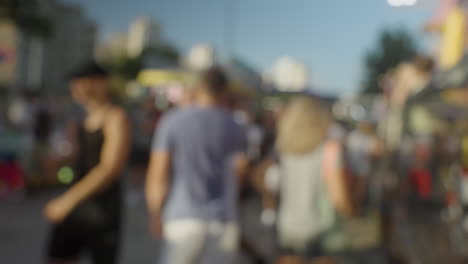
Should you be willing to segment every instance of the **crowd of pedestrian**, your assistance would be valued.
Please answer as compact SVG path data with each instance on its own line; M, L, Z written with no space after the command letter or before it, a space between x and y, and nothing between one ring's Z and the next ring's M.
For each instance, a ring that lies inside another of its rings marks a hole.
M454 190L447 187L450 163L457 150L456 137L449 128L450 122L429 126L421 124L420 109L409 99L428 84L432 75L432 65L430 59L419 57L386 74L381 83L387 97L381 112L368 109L351 123L340 120L333 114L330 102L306 93L292 94L274 109L255 107L248 102L236 100L230 89L230 80L220 67L213 67L198 74L198 79L192 86L184 88L181 100L164 111L156 110L152 96L146 99L136 113L127 111L112 99L108 72L93 61L82 66L70 76L70 91L73 99L85 111L72 111L70 121L60 120L39 104L32 104L15 114L23 119L22 128L26 132L20 160L3 155L0 164L0 198L5 189L14 190L24 186L28 193L40 187L63 183L67 186L66 191L48 203L43 214L52 225L46 253L48 263L75 263L84 252L88 252L94 263L116 263L121 242L122 216L125 198L122 177L127 172L131 177L132 188L142 190L148 214L148 232L161 243L160 254L153 256L158 263L182 264L187 263L241 263L238 256L245 255L255 263L392 263L405 263L393 245L395 237L395 213L422 204L434 204ZM258 222L271 231L275 239L273 255L265 256L245 234L240 220L245 196L253 196L260 200ZM64 127L56 134L54 121ZM458 171L466 171L462 157ZM466 152L462 143L461 156Z

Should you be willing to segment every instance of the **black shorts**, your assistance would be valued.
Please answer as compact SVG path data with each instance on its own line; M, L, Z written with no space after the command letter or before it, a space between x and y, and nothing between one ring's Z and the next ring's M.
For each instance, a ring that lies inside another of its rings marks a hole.
M301 257L308 260L312 260L316 258L324 257L325 256L329 256L326 251L323 247L321 242L318 239L317 241L313 241L309 242L305 248L301 250L294 249L287 246L282 246L280 245L279 251L280 255L287 256L296 256Z
M104 211L96 211L96 207L91 210L78 210L73 213L61 224L53 226L49 240L47 251L47 256L50 261L69 261L78 259L82 253L88 253L94 263L103 264L112 264L117 262L117 256L119 248L120 234L120 216L106 214ZM110 222L104 219L112 219ZM100 217L99 214L106 217Z
M307 243L303 249L295 249L287 246L280 243L279 248L279 254L285 256L289 255L290 256L295 256L300 257L307 260L312 260L323 257L328 257L339 258L348 252L346 249L337 250L333 250L326 246L326 236L321 235L319 237L312 239Z

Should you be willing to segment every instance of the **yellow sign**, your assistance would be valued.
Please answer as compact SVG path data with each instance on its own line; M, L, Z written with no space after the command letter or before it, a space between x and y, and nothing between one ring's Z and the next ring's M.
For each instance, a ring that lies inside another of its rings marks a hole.
M184 85L190 85L194 83L195 79L195 75L188 72L181 71L161 70L155 70L144 70L140 72L137 78L138 82L144 86L157 86L166 85L172 82L179 82Z
M456 65L464 55L465 44L466 22L466 15L463 9L459 7L455 7L449 13L443 26L443 32L442 43L440 57L440 67L443 69L448 69Z

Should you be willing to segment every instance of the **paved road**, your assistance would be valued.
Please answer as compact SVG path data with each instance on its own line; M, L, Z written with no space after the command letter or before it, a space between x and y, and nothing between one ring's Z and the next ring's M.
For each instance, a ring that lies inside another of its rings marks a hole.
M41 216L41 211L47 201L59 193L59 191L51 191L27 197L16 195L0 201L0 264L39 264L43 263L43 250L47 237L48 225ZM120 264L135 264L156 263L158 243L150 238L148 233L145 210L141 192L128 192L126 196L127 203L125 217L123 243ZM247 201L246 212L243 218L246 235L259 247L259 251L265 255L271 255L273 248L273 239L270 230L261 227L258 221L258 213L259 202L255 200ZM241 263L250 263L244 255ZM89 263L84 259L80 264Z
M408 215L399 221L398 226L398 237L401 244L400 248L404 250L411 264L431 264L460 263L454 255L454 251L451 247L448 225L441 219L441 208L416 208L409 209Z
M41 216L41 211L46 202L56 195L59 191L52 191L31 196L26 198L16 195L0 202L0 264L43 263L43 249L47 236L48 226ZM406 250L412 259L411 263L418 264L431 264L456 263L449 256L450 252L446 225L440 220L437 209L412 214L400 224L398 235L402 244L402 248ZM141 192L127 192L127 201L123 244L120 264L133 264L156 263L157 251L157 243L148 236L145 210ZM245 236L254 242L261 254L268 256L274 256L274 239L272 230L268 230L258 222L259 201L254 198L244 203L243 215L242 219ZM249 263L245 256L240 263ZM82 264L88 263L82 260Z
M47 238L48 226L41 216L41 210L46 202L58 192L48 192L25 198L24 197L14 196L0 202L0 261L2 264L43 263L43 250L45 242ZM150 238L147 232L145 212L142 203L132 207L127 207L126 212L123 246L121 254L121 263L153 263L156 256L157 243Z

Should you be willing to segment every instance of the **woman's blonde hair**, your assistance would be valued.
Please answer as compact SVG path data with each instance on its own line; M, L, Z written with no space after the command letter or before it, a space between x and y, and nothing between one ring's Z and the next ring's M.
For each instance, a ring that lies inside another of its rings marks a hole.
M287 106L279 121L277 129L277 137L276 146L281 153L296 154L305 154L312 151L321 143L326 139L329 127L331 123L331 116L325 105L320 100L307 96L298 96L291 101Z

